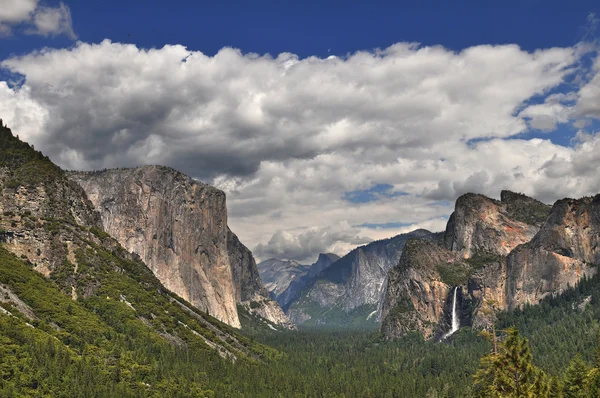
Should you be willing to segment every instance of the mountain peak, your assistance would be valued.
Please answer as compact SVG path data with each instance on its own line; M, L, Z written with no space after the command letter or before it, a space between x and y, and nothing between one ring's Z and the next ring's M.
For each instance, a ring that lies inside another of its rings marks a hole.
M319 253L319 255L317 261L317 262L324 261L332 261L332 262L337 260L341 257L336 254L332 253Z
M527 203L533 203L544 204L536 199L528 196L522 193L508 190L502 190L500 194L501 202L506 203L512 203L516 202Z

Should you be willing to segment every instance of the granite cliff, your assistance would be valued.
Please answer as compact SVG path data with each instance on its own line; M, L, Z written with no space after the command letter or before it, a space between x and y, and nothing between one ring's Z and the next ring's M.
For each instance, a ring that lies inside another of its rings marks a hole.
M411 330L418 330L427 338L440 337L449 330L453 287L457 287L460 325L487 329L493 320L495 311L520 307L526 304L536 304L547 295L561 292L569 286L575 285L583 275L592 276L596 271L595 265L600 262L598 244L600 228L600 200L596 198L566 199L549 206L520 194L503 190L500 201L474 194L466 194L457 199L455 210L449 219L443 237L437 242L409 241L399 263L390 272L382 309L382 333L388 338L396 338Z
M252 315L260 317L263 321L267 320L281 327L288 329L295 329L295 325L291 323L279 304L271 298L268 292L263 285L259 273L255 260L250 250L243 245L235 234L228 229L228 247L229 259L232 271L233 284L235 291L236 302Z
M145 166L131 169L115 169L96 172L72 172L68 174L70 180L80 185L95 208L100 213L103 229L115 238L128 250L138 255L166 287L203 311L232 326L240 328L237 305L242 305L252 313L260 314L273 323L287 327L291 326L287 317L278 305L272 301L263 287L251 253L228 228L225 193L165 166Z
M506 308L513 309L526 303L534 304L547 295L564 289L567 284L574 286L582 276L596 273L596 265L600 264L600 195L579 199L564 199L555 203L546 222L531 241L513 250L507 258Z
M153 352L167 352L172 346L189 348L193 352L216 351L218 355L233 361L242 358L259 359L261 347L253 347L230 327L192 306L185 300L166 289L136 254L128 251L102 229L102 220L82 188L75 182L67 178L66 173L31 146L15 137L0 121L0 285L2 308L0 315L11 317L14 327L29 328L46 340L63 345L74 355L90 352L102 363L111 361L113 350L123 349L123 341L136 341L139 346L145 345ZM144 362L129 351L127 355L132 360L122 370L131 373Z

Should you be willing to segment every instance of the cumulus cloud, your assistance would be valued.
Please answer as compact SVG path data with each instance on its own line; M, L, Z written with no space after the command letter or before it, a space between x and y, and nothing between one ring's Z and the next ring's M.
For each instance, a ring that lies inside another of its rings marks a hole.
M24 75L25 83L14 88L0 85L0 95L10 99L0 110L13 129L65 168L88 169L158 163L166 164L227 191L231 227L260 258L273 256L312 261L319 251L346 250L369 239L378 239L419 227L441 230L458 194L475 191L498 197L501 188L513 189L550 201L562 196L580 196L598 188L599 178L579 160L595 161L596 132L585 130L571 148L540 139L514 139L531 128L548 132L559 124L577 122L584 130L588 119L600 116L594 113L594 101L599 101L598 75L573 92L556 92L557 88L580 70L581 47L555 48L527 52L514 45L470 47L458 53L441 47L426 47L404 42L377 51L360 51L343 57L303 58L285 52L277 56L249 54L228 47L211 56L176 45L150 50L107 41L97 44L78 43L73 49L48 49L1 62L11 73ZM361 200L347 200L364 191ZM379 224L399 228L369 228Z
M0 0L0 36L8 36L12 34L13 26L26 26L25 33L46 36L50 36L65 35L75 40L76 38L72 25L70 10L62 1L57 7L48 7L39 3L39 0Z
M388 162L395 159L393 152L413 148L423 148L440 142L485 137L507 137L526 130L526 122L514 112L524 100L561 82L575 60L574 49L551 49L528 54L515 46L478 46L457 53L438 47L423 47L402 43L377 52L358 52L345 58L321 59L313 57L300 60L290 54L258 56L225 47L212 58L177 45L150 50L105 41L97 45L80 43L74 49L48 50L4 61L2 65L13 72L25 75L33 98L51 111L53 118L48 124L44 147L55 156L64 147L80 152L91 168L116 165L127 157L133 162L145 161L145 147L161 144L169 148L163 160L184 164L194 163L202 177L211 178L218 174L247 175L255 173L261 162L311 158L324 153L387 150Z
M553 94L546 97L543 103L530 105L521 111L519 116L528 120L530 127L545 132L554 131L559 123L565 123L569 122L573 114L574 108L574 103L577 99L577 92L571 92L567 94L560 93Z
M600 118L600 57L597 57L593 65L593 78L588 83L583 86L579 92L579 98L575 110L578 116L596 118Z
M30 19L37 5L38 0L0 0L0 23L13 24L22 22Z
M313 227L298 234L294 234L288 231L279 230L274 233L267 244L260 244L256 246L253 252L259 258L265 259L270 258L282 258L291 259L299 261L312 261L315 253L320 253L331 252L344 254L351 250L355 246L371 242L373 239L368 237L356 235L356 231L346 222L342 222L336 226L317 227Z

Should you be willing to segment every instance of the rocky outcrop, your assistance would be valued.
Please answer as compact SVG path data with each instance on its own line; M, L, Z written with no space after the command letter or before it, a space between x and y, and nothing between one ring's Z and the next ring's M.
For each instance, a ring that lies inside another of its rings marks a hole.
M595 264L600 262L599 238L600 234L600 197L561 200L551 207L526 196L503 190L500 202L481 195L467 194L457 199L455 211L449 219L442 243L443 248L431 243L421 243L417 250L405 250L401 261L390 273L383 308L382 332L388 338L396 338L411 330L421 331L427 339L449 330L449 311L447 304L454 286L459 288L458 293L462 326L471 325L477 328L486 328L492 323L496 311L520 307L526 304L536 304L548 294L560 293L569 286L574 286L584 275L591 276L596 272ZM443 312L439 313L441 299L447 303ZM413 305L407 306L407 299Z
M292 280L287 288L276 298L284 310L287 310L291 304L297 300L305 287L312 283L313 279L319 274L336 261L340 259L340 257L332 253L320 253L317 261L311 265L305 273L299 277Z
M355 249L348 254L332 264L316 276L301 294L298 299L291 304L287 312L293 322L300 323L309 322L316 325L347 326L348 324L357 325L368 323L376 327L376 314L382 295L386 277L389 269L398 263L405 244L408 239L416 237L427 239L434 239L438 236L426 230L417 230L406 234L402 234L392 238L371 243Z
M316 276L327 268L336 261L340 259L340 257L333 253L320 253L316 262L311 265L310 266L306 275L310 278L312 278Z
M423 240L412 239L407 242L398 266L393 268L389 273L386 296L381 310L382 322L381 330L387 338L396 338L412 330L420 330L426 338L430 338L436 333L439 320L443 318L444 309L451 287L442 281L437 268L438 264L453 264L460 258L457 254L449 251L434 243Z
M94 206L100 213L104 230L113 236L128 250L139 255L158 278L167 288L182 297L201 310L234 327L241 327L236 306L250 300L256 295L268 302L251 254L228 228L225 195L222 191L197 181L168 167L158 166L146 166L132 169L116 169L97 172L69 172L69 178L81 186Z
M0 124L0 241L4 247L29 263L40 273L47 276L62 266L66 257L75 265L74 251L80 247L85 246L80 237L80 229L101 228L101 221L80 186L67 180L62 170L28 144L13 137L12 132Z

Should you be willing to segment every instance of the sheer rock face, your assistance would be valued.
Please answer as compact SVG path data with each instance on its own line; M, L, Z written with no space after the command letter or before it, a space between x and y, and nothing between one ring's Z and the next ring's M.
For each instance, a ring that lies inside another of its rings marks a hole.
M255 295L269 297L268 293L262 283L255 260L250 250L243 245L232 231L228 229L228 238L227 243L228 247L229 259L231 266L234 285L236 302L243 302L252 300Z
M594 198L572 199L564 199L555 203L546 223L532 241L515 249L508 258L507 265L508 278L507 293L507 307L511 309L521 306L526 303L535 304L548 294L564 291L568 285L573 286L585 275L590 276L597 272L593 264L600 264L600 194Z
M232 326L239 327L232 273L228 258L227 240L228 236L227 217L224 193L207 185L195 181L166 167L151 166L132 169L119 169L88 173L74 173L69 176L82 186L88 197L101 214L104 230L117 239L126 249L139 255L162 283L166 287L203 311Z
M451 287L442 281L435 265L442 263L451 264L458 260L458 255L434 243L424 240L412 239L407 242L398 266L393 268L388 275L387 291L381 310L382 325L381 329L384 336L390 340L401 336L412 330L420 330L426 339L433 337L437 330L439 320L442 319L447 299L451 292Z
M538 219L530 219L525 215L520 216L519 211L529 214L534 210L526 211L527 208L541 208L542 217L546 214L550 207L530 198L507 191L503 191L501 202L476 194L465 194L457 199L455 210L448 223L445 234L444 241L447 248L452 251L458 252L466 258L477 252L485 252L506 255L517 246L529 242L539 229Z
M349 313L361 307L368 308L376 312L382 298L388 271L399 262L402 251L407 240L413 237L420 237L432 240L435 234L425 230L417 230L410 233L379 241L357 248L332 264L316 276L302 293L298 299L289 306L288 314L295 323L304 323L322 311L315 311L316 308L325 309L337 307L342 311ZM328 323L323 319L318 319L317 323Z
M421 331L425 337L434 337L436 328L438 334L449 327L448 321L451 308L446 305L442 315L438 313L440 296L433 300L430 293L435 285L438 291L444 291L438 284L446 282L447 304L454 286L459 286L461 325L472 325L477 328L487 328L493 320L495 310L514 309L527 303L536 304L547 295L561 292L569 285L574 286L584 275L591 276L597 271L592 265L600 263L600 196L578 200L566 199L557 202L552 208L526 196L503 190L500 202L479 195L467 194L457 200L455 211L449 220L443 241L447 253L440 255L440 248L430 244L422 244L418 250L406 250L398 266L391 271L384 304L382 331L387 338L395 338L411 330ZM414 307L402 306L409 297ZM438 325L433 328L428 322Z
M133 169L118 169L87 173L79 172L69 173L69 177L83 188L91 202L100 213L104 230L114 237L128 250L139 255L165 287L182 297L198 308L234 327L240 327L236 304L249 300L255 294L268 300L260 282L251 253L243 246L227 226L227 215L225 195L222 191L194 180L170 168L159 166L147 166Z
M232 273L233 282L235 289L236 302L242 305L251 313L259 316L285 328L291 329L295 328L278 304L270 298L269 294L262 283L255 260L250 250L243 245L234 233L228 230L228 250Z

